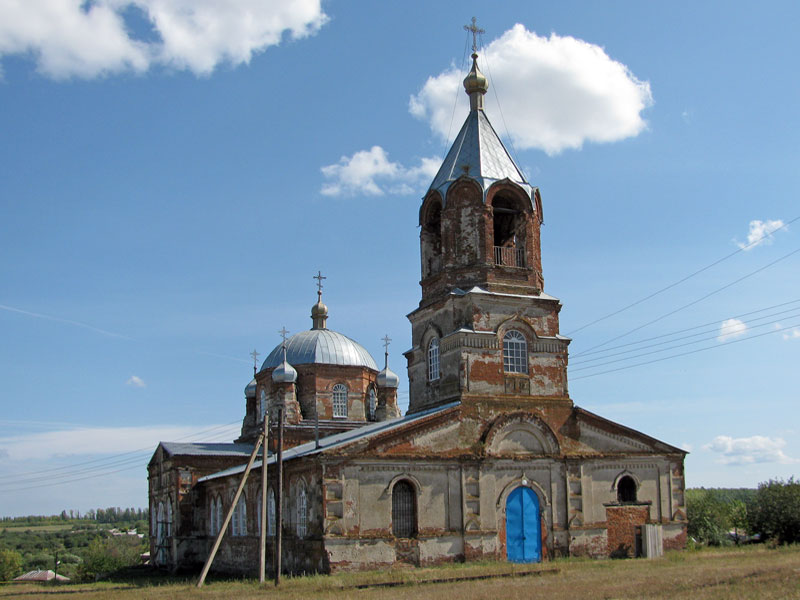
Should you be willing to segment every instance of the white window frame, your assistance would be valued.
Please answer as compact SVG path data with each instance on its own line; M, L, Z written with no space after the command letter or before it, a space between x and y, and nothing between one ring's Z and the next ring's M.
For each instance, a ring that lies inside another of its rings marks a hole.
M259 405L259 409L260 419L262 423L266 414L267 404L267 394L265 388L261 388L260 394Z
M513 329L505 333L503 339L503 369L505 373L515 373L528 374L528 362L527 341L523 333Z
M429 341L427 353L428 365L428 381L437 381L440 377L440 346L438 337L435 337Z
M231 522L231 532L233 537L247 536L246 510L246 501L245 494L242 493L234 509Z
M374 387L370 387L368 392L367 405L367 418L371 421L375 420L377 403L377 398Z
M334 418L347 418L348 414L348 389L346 385L340 383L333 385L332 394L332 413Z

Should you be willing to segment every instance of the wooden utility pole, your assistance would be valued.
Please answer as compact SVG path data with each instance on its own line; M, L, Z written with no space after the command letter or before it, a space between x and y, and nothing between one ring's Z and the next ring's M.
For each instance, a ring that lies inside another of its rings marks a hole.
M223 537L230 522L231 518L242 492L248 476L258 453L258 451L264 439L263 434L259 434L258 438L234 497L223 523L218 533L211 551L201 573L197 586L199 588L203 586L206 577L220 545Z
M267 510L268 480L267 473L269 417L269 410L265 408L264 413L263 430L262 435L264 440L262 457L261 500L260 556L260 566L259 583L265 584L266 564L266 553L267 521L268 517Z
M283 494L283 473L282 456L283 434L284 408L284 401L282 400L278 410L278 431L276 463L277 494L276 503L276 529L275 556L274 560L275 564L275 586L279 586L282 563L282 516Z

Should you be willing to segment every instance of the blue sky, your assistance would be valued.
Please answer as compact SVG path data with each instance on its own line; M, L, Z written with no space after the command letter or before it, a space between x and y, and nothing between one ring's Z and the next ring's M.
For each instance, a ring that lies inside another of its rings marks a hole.
M380 361L384 333L393 338L389 365L401 375L400 402L408 403L403 352L411 345L407 315L420 301L417 210L432 175L463 119L465 95L453 86L467 69L465 25L474 14L484 29L481 67L490 78L487 114L544 200L543 253L545 291L562 299L561 332L571 336L570 395L578 405L691 451L685 466L689 486L749 486L798 473L798 360L800 356L800 251L799 157L797 3L688 2L665 5L635 2L487 3L247 2L77 1L0 4L0 395L0 515L52 513L62 509L146 505L145 464L157 440L231 440L241 419L254 346L264 357L279 341L278 329L308 329L317 269L324 272L331 327L359 341ZM681 280L727 256L725 260L615 316L576 330ZM615 350L610 347L690 330Z

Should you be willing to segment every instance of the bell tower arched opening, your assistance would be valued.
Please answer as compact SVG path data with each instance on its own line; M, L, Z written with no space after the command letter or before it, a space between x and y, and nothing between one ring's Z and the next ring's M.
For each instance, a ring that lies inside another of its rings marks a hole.
M520 205L518 200L504 193L499 193L492 201L492 237L494 264L515 267L527 267L527 254L526 252L528 232L527 215Z
M421 233L420 232L422 277L424 279L441 272L443 260L442 237L442 201L436 194L423 206L420 217Z

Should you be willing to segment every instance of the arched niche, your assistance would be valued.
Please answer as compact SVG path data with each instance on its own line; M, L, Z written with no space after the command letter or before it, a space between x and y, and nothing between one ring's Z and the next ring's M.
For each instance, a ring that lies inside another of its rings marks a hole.
M534 415L527 413L515 413L498 418L490 427L485 438L485 446L486 454L492 456L544 456L555 455L559 453L559 444L551 429L540 419Z

